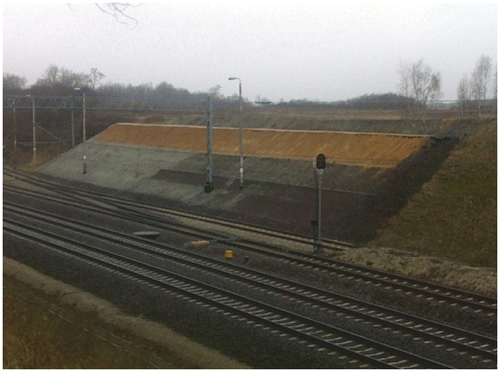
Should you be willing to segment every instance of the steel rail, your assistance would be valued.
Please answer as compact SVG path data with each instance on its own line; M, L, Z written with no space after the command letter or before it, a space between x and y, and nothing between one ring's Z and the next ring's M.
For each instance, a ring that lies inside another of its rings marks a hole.
M250 224L245 224L222 218L216 218L200 214L187 212L170 208L160 207L145 203L136 202L131 200L121 199L115 197L102 195L95 196L102 201L107 201L111 204L117 203L121 208L128 207L137 208L162 215L172 216L205 222L228 228L235 229L244 230L245 232L258 234L269 237L287 240L291 242L295 242L309 245L313 248L314 239L310 237L302 235L287 233L281 231ZM322 248L342 252L349 248L354 248L355 245L347 242L339 241L334 239L322 238Z
M25 206L16 206L8 202L4 207L4 213L9 212L55 225L65 229L87 234L97 235L101 238L113 243L126 244L130 249L139 250L152 255L190 265L202 270L221 275L227 276L254 286L258 284L266 290L324 307L325 309L347 314L371 322L419 337L425 338L439 344L443 344L455 349L485 358L486 361L496 360L496 339L388 308L283 278L268 273L234 264L230 264L165 244L154 242L83 222L68 219L60 220L61 217L50 213L35 210ZM472 343L480 343L480 347L475 347ZM427 328L424 332L420 328Z
M22 173L4 168L4 173L8 174L17 179L34 184L43 188L54 187L63 190L63 194L67 195L73 199L79 197L83 198L91 203L95 203L98 200L106 202L124 210L124 206L129 206L163 214L167 214L179 217L204 221L226 227L243 230L253 233L274 237L282 238L294 242L313 245L314 239L308 236L288 233L252 224L243 224L232 220L221 218L216 218L196 213L183 211L178 209L170 208L164 208L148 204L111 196L91 191L86 191L54 182L38 178L31 175L29 176ZM344 251L345 249L356 247L352 243L340 241L334 239L322 238L323 248L338 251Z
M134 220L148 225L189 235L202 239L217 240L223 240L229 238L226 233L211 231L207 233L207 229L199 228L178 222L169 221L166 225L164 217L152 214L122 206L116 203L102 202L97 198L90 200L86 197L79 195L75 195L59 192L55 195L37 193L35 191L17 188L5 183L4 190L14 192L18 194L22 193L40 199L51 200L55 202L62 203L90 211L121 217L127 217ZM304 243L301 236L290 235L283 233L269 230L261 234L270 237L275 236L287 243ZM264 242L259 242L249 239L239 238L240 241L249 244L260 244L260 246L266 246L274 250L290 252L290 249ZM200 220L199 215L193 214L189 219L196 221ZM238 230L248 231L241 223ZM251 233L258 233L255 229L249 228ZM187 213L183 218L189 218ZM212 223L217 224L215 218ZM224 223L218 225L221 227ZM55 192L55 189L50 190Z
M361 266L326 258L288 250L284 253L278 251L284 248L269 245L265 252L261 247L265 244L259 243L259 247L255 247L255 242L249 239L240 238L229 243L234 246L259 253L263 253L294 264L296 259L306 261L300 264L328 271L332 271L337 275L373 282L377 286L391 287L409 293L413 292L420 296L425 296L429 299L434 298L440 301L445 301L453 305L454 303L464 307L474 308L485 312L491 316L496 316L496 299L486 296L403 276ZM126 216L132 218L136 221L152 226L171 230L176 228L177 232L192 234L204 238L208 235L206 230L190 228L190 232L180 225L173 227L171 221L167 224L158 216L116 207L118 211L108 207L108 211L121 217ZM211 236L215 239L223 239L228 237L223 234L217 234L210 232ZM95 211L104 212L99 209ZM52 197L54 201L58 200Z
M261 324L266 325L286 334L300 338L321 349L326 348L350 357L377 368L451 368L446 365L376 341L369 339L276 307L189 278L121 255L102 250L98 248L39 229L11 220L4 221L4 232L46 245L53 249L74 255L94 263L135 278L144 282L148 282L160 287L182 293L190 297L196 297L203 301ZM351 348L340 345L354 342L358 342ZM398 357L398 361L384 362ZM364 348L365 354L355 349Z
M433 286L435 289L440 288L446 292L454 292L460 296L476 298L477 302L485 302L494 304L494 308L490 309L496 312L496 298L491 297L458 289L424 281L396 274L388 273L383 271L354 264L350 264L340 261L321 257L301 252L293 251L294 255L307 258L309 261L318 260L319 262L328 261L333 264L338 264L348 268L370 272L376 275L383 275L393 277L397 277L404 281L410 281L414 283L420 283L425 286ZM74 188L57 183L43 180L4 168L4 172L6 171L16 177L20 178L28 182L34 182L42 187L49 185L70 192L69 194L64 192L58 194L64 194L73 199L79 199L75 194L80 195L87 202L102 204L97 202L102 198L108 199L113 197L94 192L87 192L80 189ZM129 209L120 205L123 199L115 198L116 203L106 203L106 205L112 205L116 208L124 211L134 213L140 216L144 215L149 218L152 215L133 209ZM204 215L190 213L195 221ZM95 199L87 199L90 194ZM247 226L243 225L242 229ZM125 203L129 202L127 199Z
M112 217L127 218L131 221L146 224L153 227L158 227L167 230L193 237L206 239L208 235L212 239L226 239L227 235L211 232L210 234L205 230L174 223L171 221L162 220L161 223L155 221L154 216L147 216L143 213L123 210L124 209L108 204L104 204L94 200L91 204L84 200L77 197L73 197L59 193L56 195L44 194L38 193L32 190L21 189L8 185L4 185L4 192L11 192L17 195L23 194L38 199L62 204L66 206L70 206L91 212L98 213Z

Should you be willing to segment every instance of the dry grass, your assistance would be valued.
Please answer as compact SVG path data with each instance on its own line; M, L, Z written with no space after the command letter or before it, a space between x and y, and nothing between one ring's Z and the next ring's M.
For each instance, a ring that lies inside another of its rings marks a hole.
M73 309L53 306L55 299L31 288L11 278L4 276L3 307L3 368L10 369L45 369L118 368L183 368L187 366L166 360L159 363L157 358L152 356L153 352L165 354L159 347L145 342L133 336L121 334L119 330L111 330L108 325L98 323L96 314L77 311ZM120 333L120 337L114 336Z
M379 236L371 243L375 246L392 247L415 251L421 254L436 256L459 261L475 266L497 267L497 205L497 178L497 141L496 120L479 123L481 128L473 135L461 142L430 181L414 196L403 210L389 221L389 226L379 232Z
M59 154L66 152L69 148L63 145L56 144L52 144L49 146L37 146L36 162L34 162L33 150L30 147L20 146L14 152L13 144L9 142L5 142L4 153L4 164L8 164L13 167L26 172L32 172L42 165L50 161Z

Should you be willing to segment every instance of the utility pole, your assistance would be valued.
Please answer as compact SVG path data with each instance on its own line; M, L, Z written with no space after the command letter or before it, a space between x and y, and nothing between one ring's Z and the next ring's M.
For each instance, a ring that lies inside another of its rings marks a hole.
M36 158L36 132L35 113L35 99L36 98L32 97L32 121L33 141L33 163L36 163L37 159Z
M14 151L18 150L17 149L17 131L16 114L16 107L14 103L13 112L13 116L14 134Z
M72 144L72 148L76 147L75 146L75 141L74 124L74 108L73 110L74 104L74 98L75 97L71 96L71 108L72 106L71 113L71 130Z
M83 95L82 110L82 128L83 126L82 133L82 143L86 141L86 95L82 88L78 87L73 89L76 91L82 90Z
M213 143L213 136L212 138L213 133L212 112L212 100L209 94L208 98L207 113L207 166L206 183L204 189L205 193L210 193L213 189L213 157L212 153Z
M239 80L239 145L240 167L239 171L240 175L240 189L242 189L244 185L243 171L244 167L243 162L244 164L243 153L243 139L242 116L242 86L241 79L236 77L230 77L229 80Z
M84 91L83 94L83 141L81 142L85 142L86 140L86 96Z
M240 189L242 189L244 185L243 168L244 170L243 161L244 163L243 156L243 138L242 117L242 88L241 79L239 82L239 138L240 160Z

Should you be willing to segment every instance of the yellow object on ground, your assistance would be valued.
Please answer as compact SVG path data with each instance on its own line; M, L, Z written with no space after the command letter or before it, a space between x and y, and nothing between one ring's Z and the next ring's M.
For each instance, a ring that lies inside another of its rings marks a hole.
M198 241L192 241L186 244L186 245L194 247L208 245L210 244L210 241L206 240L200 240Z

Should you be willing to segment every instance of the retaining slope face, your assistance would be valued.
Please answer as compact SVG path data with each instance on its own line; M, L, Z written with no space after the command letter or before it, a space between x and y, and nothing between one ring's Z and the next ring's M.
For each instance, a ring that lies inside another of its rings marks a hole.
M389 167L397 164L427 142L429 136L415 135L338 132L324 131L254 129L244 129L243 146L245 156L307 160L314 159L317 154L324 153L328 163L354 164L366 166ZM207 132L206 127L197 126L151 125L117 123L95 137L96 141L165 148L204 153L207 147L206 140ZM239 155L239 131L232 128L213 128L213 152L218 154L231 155Z
M213 128L213 176L214 192L204 193L206 175L206 127L164 125L145 125L118 123L40 168L39 172L46 176L108 188L146 200L213 215L228 217L304 234L312 234L311 220L316 219L316 178L311 164L318 153L326 154L327 164L323 178L323 236L361 244L372 238L385 220L399 210L410 196L435 172L457 140L450 139L437 140L427 136L337 132L315 132L259 129L244 129L245 187L239 191L239 131L234 128ZM87 172L83 173L83 155Z

